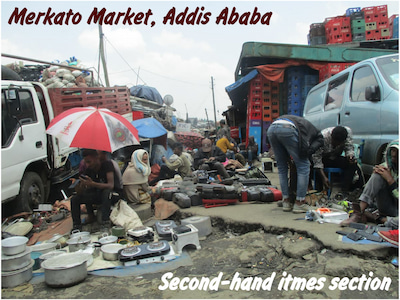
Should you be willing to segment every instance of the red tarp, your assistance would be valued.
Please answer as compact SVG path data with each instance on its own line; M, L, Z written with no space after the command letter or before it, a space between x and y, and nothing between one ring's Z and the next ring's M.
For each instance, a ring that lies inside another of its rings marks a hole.
M264 65L258 66L255 67L262 76L271 81L276 82L282 83L284 81L284 77L285 69L286 68L290 66L297 66L306 65L313 69L317 70L319 71L322 67L326 66L326 62L311 62L299 60L288 60L283 63L279 64Z

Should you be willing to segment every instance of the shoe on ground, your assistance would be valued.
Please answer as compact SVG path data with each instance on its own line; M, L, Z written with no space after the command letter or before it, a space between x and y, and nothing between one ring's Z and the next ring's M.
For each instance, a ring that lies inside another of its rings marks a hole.
M352 223L361 223L365 224L367 221L367 219L364 214L362 214L359 212L353 212L349 218L345 220L342 221L339 225L342 227L346 227L350 225Z
M282 201L282 205L283 209L284 212L288 212L292 211L293 207L293 204L288 201Z
M277 207L283 207L283 200L279 200L278 202L277 200Z
M396 230L382 231L378 231L378 235L380 236L386 241L394 245L399 245L399 231L398 229Z
M299 205L295 203L293 206L292 212L295 213L305 213L311 210L315 209L316 208L311 206L305 202L303 204Z
M81 232L82 230L82 225L80 224L78 225L73 225L73 227L71 231L71 233L75 231L77 231Z

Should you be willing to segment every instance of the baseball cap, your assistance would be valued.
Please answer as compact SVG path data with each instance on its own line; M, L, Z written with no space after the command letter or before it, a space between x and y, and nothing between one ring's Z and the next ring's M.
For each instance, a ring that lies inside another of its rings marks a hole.
M207 139L205 140L203 140L202 143L202 148L203 152L210 152L212 148L212 144L211 140Z

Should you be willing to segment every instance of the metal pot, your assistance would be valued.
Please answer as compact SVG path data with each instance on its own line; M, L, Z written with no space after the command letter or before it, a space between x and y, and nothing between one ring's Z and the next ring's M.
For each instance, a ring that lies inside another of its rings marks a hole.
M120 226L114 226L111 228L111 232L113 236L122 237L126 236L125 235L125 231L124 227Z
M99 256L100 255L100 251L101 245L99 242L93 242L88 245L89 246L87 247L92 249L92 253L91 251L93 257L95 258Z
M2 272L7 271L12 271L17 270L23 268L27 266L31 263L31 251L30 247L26 247L28 248L23 252L12 256L8 255L1 254L1 268Z
M27 237L23 236L12 236L14 237L9 237L1 241L2 251L5 255L15 255L24 252L26 249L26 245L29 239Z
M88 256L81 253L65 253L48 259L43 262L40 266L44 269L45 277L45 281L47 285L54 287L66 287L71 286L84 281L87 276L87 266L86 262L88 258Z
M78 237L84 237L88 236L89 237L91 236L90 232L81 232L78 230L74 230L71 232L70 239L72 239Z
M4 272L1 273L2 277L1 284L2 288L9 288L17 286L29 281L33 276L32 271L34 263L34 262L35 261L31 260L29 265L24 267L24 268L12 271Z
M69 246L69 252L74 252L76 251L85 249L91 241L91 237L89 236L80 236L78 237L69 239L68 241L67 239L67 243Z
M110 235L112 236L106 236L99 239L100 244L103 245L114 243L116 243L118 239L118 237L116 236Z
M103 254L103 259L106 260L110 261L114 261L118 260L118 251L126 247L127 246L116 243L110 243L112 244L108 244L101 246L101 251Z

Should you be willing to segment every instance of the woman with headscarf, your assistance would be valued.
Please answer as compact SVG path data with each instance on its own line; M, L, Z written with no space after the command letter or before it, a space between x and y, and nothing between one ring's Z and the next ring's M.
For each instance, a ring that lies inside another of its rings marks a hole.
M148 188L148 178L151 172L149 161L149 156L147 151L142 149L138 149L132 153L131 160L128 165L122 177L123 183L123 187L126 199L132 203L143 203L150 202L150 197L147 192Z

